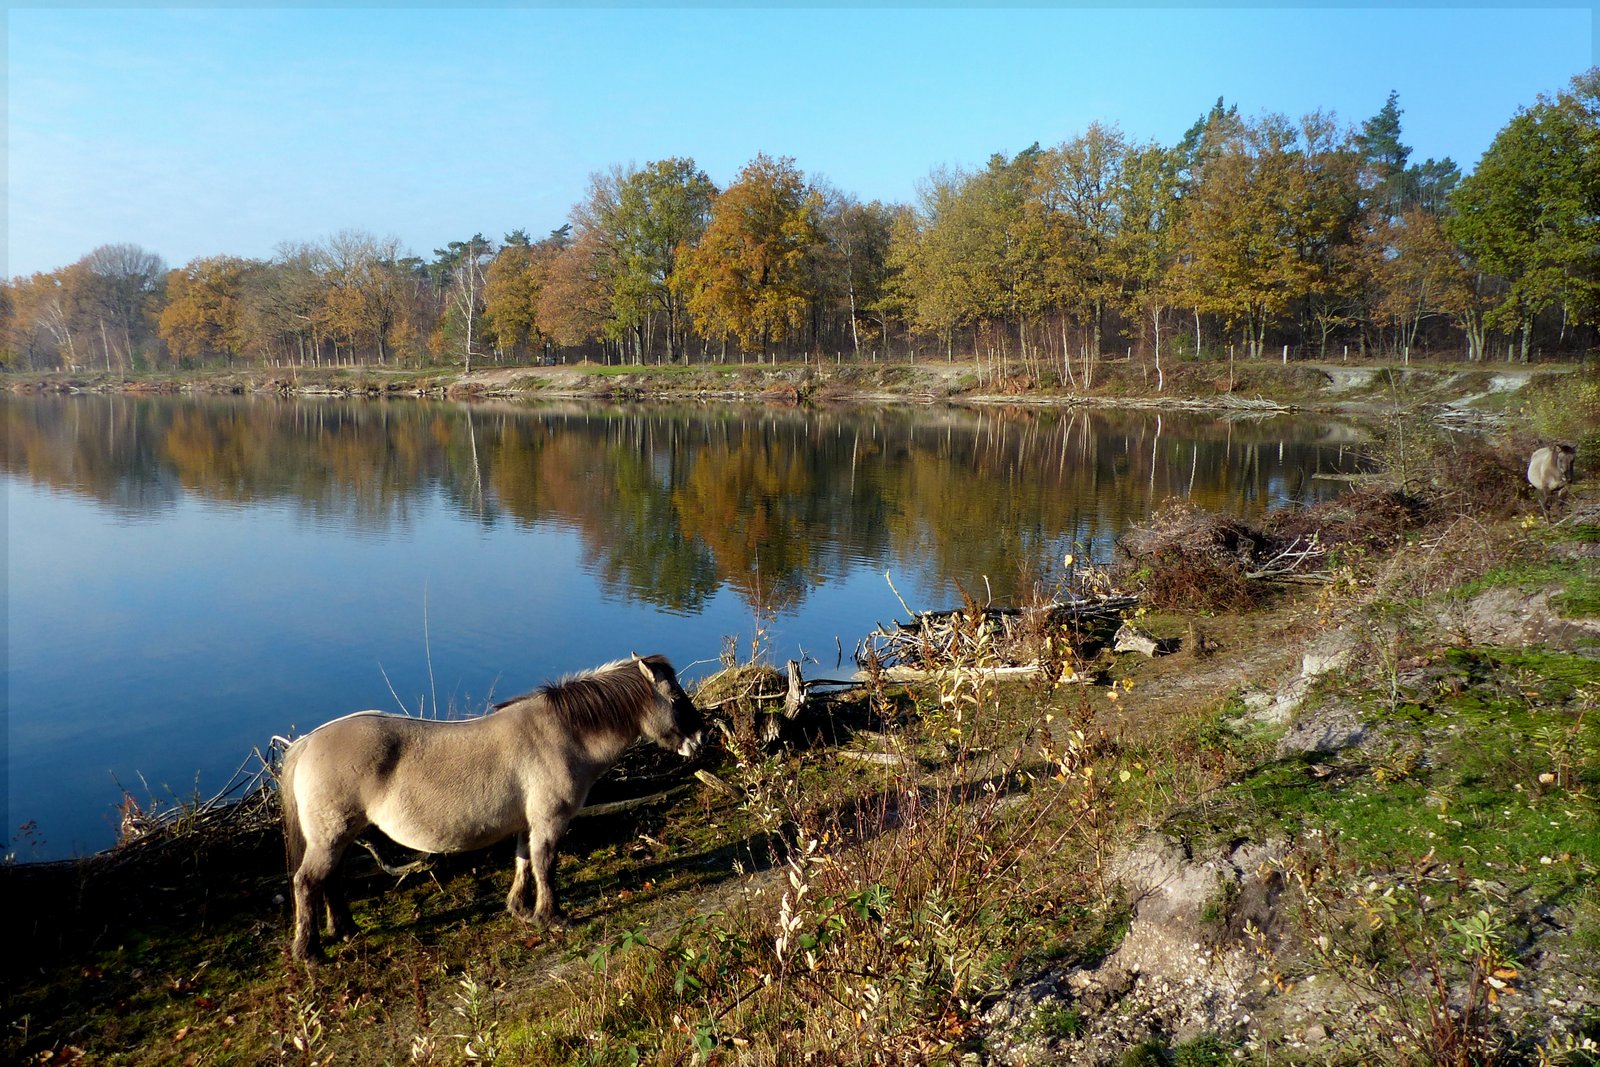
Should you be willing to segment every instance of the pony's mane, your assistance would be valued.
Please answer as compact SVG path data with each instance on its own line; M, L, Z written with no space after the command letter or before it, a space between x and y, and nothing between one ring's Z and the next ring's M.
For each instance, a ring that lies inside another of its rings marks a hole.
M496 711L532 698L542 698L552 713L579 732L594 733L631 730L637 726L641 707L657 698L654 688L632 658L618 660L584 671L565 676L509 701L496 705ZM644 657L644 663L665 664L663 656Z

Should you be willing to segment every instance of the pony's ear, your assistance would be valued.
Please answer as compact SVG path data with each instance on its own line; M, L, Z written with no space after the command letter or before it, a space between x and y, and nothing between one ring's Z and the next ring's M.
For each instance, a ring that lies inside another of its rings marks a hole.
M657 682L657 677L650 664L636 653L632 653L632 657L634 662L646 678L650 680L653 684Z

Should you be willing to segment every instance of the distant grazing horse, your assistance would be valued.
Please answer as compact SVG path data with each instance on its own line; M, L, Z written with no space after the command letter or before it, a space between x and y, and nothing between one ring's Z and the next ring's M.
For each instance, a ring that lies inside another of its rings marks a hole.
M307 960L319 958L319 904L337 935L355 932L346 902L331 878L347 846L367 827L375 826L400 845L431 854L474 850L516 835L516 864L506 907L521 920L548 923L559 915L551 879L556 843L598 779L641 734L668 750L692 758L701 745L703 720L665 658L634 656L569 677L503 704L482 717L458 721L429 720L365 710L333 721L296 740L285 753L280 776L280 793L295 911L294 957Z
M1558 500L1574 478L1574 470L1576 450L1574 446L1565 443L1538 448L1532 455L1527 471L1527 479L1534 490L1542 512L1549 517L1551 500Z

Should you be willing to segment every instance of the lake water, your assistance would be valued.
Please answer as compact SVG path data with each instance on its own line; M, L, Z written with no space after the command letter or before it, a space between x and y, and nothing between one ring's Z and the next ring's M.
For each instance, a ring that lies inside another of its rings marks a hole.
M813 411L730 406L456 405L439 402L85 397L0 398L8 532L4 829L21 861L98 851L114 842L119 783L144 802L209 796L267 740L363 707L462 716L566 673L634 652L665 652L689 679L709 672L730 635L744 657L759 637L774 660L809 657L808 674L829 676L875 624L904 614L884 574L916 609L957 603L956 582L1006 598L1068 551L1105 561L1118 533L1175 494L1241 517L1334 494L1339 484L1311 476L1354 469L1356 433L1324 419L1221 420L1168 414L906 408Z

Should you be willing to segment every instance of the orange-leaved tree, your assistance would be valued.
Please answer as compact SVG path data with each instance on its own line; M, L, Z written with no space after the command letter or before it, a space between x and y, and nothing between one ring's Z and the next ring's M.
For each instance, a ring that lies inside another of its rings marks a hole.
M508 235L499 251L490 262L485 273L484 315L496 339L496 347L523 357L538 346L546 332L539 316L539 305L555 260L568 241L569 227L563 227L544 240L535 243L520 229Z
M197 258L185 266L168 272L167 301L159 316L157 331L173 356L179 359L202 360L209 356L223 355L231 361L243 353L246 341L243 297L247 276L258 265L255 261L225 255Z
M713 202L710 222L698 245L680 259L676 279L688 294L688 308L698 330L707 337L735 337L746 350L765 350L770 343L786 341L805 321L814 285L808 261L821 241L818 226L820 199L788 156L776 160L761 153L742 170L735 182Z

